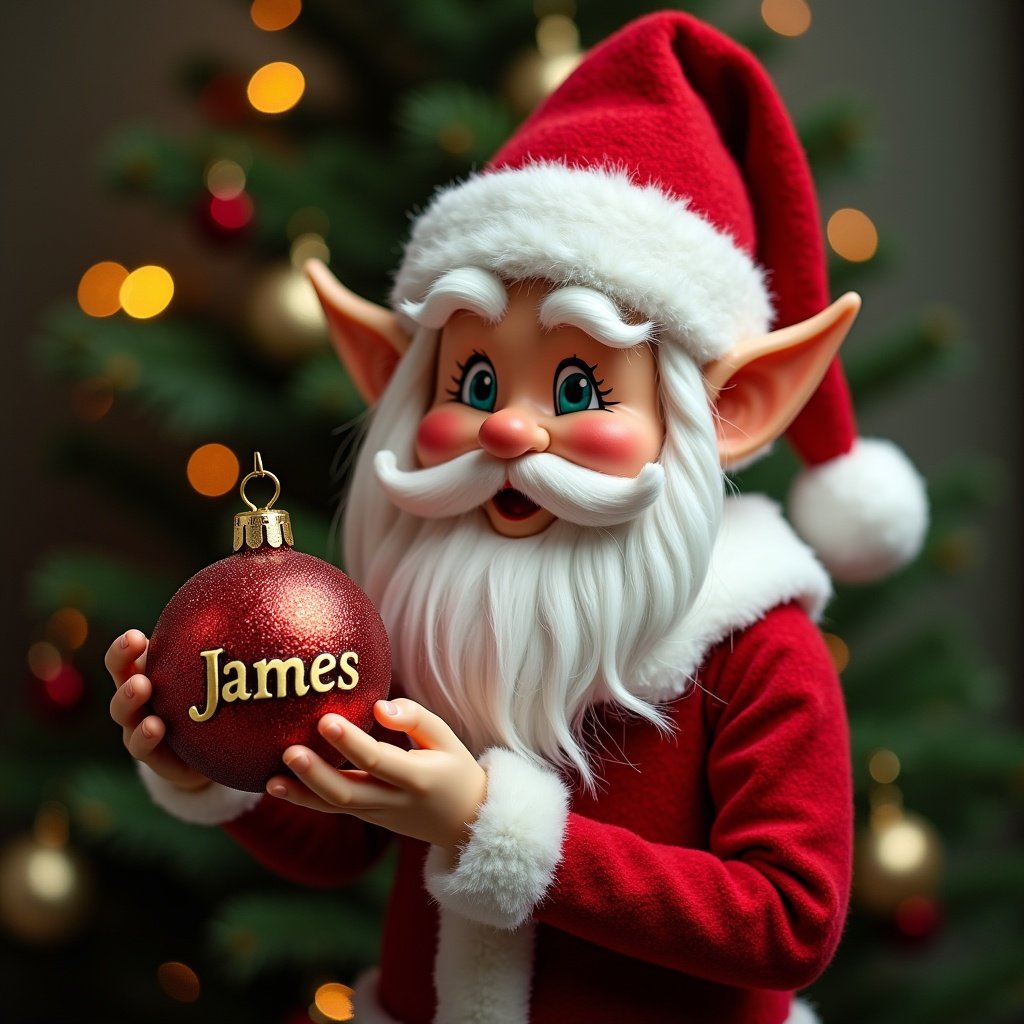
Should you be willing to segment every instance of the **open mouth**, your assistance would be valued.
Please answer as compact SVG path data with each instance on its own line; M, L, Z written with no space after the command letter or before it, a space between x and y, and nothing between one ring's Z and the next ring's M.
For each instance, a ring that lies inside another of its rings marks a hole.
M507 485L494 495L492 499L494 506L501 516L510 520L516 521L525 519L540 509L539 505L520 492Z

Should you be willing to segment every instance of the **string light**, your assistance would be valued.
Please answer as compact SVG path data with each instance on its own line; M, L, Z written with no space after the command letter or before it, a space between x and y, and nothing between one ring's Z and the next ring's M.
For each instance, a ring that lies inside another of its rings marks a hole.
M806 0L762 0L761 17L768 28L780 35L788 37L797 37L807 32L812 23L812 13Z
M128 274L121 286L119 292L121 306L128 315L137 319L146 319L154 317L165 310L173 297L174 289L173 278L165 268L155 265L144 265Z
M298 67L287 62L272 62L258 69L251 77L247 89L247 96L252 107L261 113L272 114L281 114L291 109L300 101L305 89L305 79Z
M183 1003L195 1002L199 998L201 991L201 985L197 974L192 968L182 962L170 961L160 965L157 970L157 980L162 989L170 998Z
M862 211L852 208L842 208L833 213L828 222L826 231L829 243L835 253L850 262L866 262L875 256L878 246L878 233L872 220Z
M293 24L301 12L301 0L253 0L250 10L250 18L256 26L264 31L271 32L281 30Z
M91 266L81 277L77 291L77 300L80 307L86 314L97 318L108 317L119 311L121 307L119 291L129 271L120 264L112 261L102 261Z
M187 478L193 489L204 496L215 497L225 494L233 488L239 477L240 467L238 459L232 451L222 444L210 443L201 446L193 452L188 461L186 471Z
M320 985L317 989L314 998L314 1007L327 1021L348 1021L354 1018L352 999L353 990L349 987L337 982L331 982Z

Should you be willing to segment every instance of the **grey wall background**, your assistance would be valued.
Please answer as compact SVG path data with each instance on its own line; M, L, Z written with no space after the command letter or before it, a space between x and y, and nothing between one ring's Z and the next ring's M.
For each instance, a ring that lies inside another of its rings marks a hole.
M925 306L953 308L977 345L972 368L948 381L929 383L862 423L863 432L897 438L927 474L954 457L994 456L1005 468L1005 488L998 505L985 517L977 566L969 576L935 595L934 610L954 610L968 621L990 658L1018 679L1021 663L1020 437L1021 347L1021 5L1014 0L812 0L814 23L808 36L782 43L772 70L796 116L832 94L859 97L872 110L876 157L871 176L823 195L826 210L852 204L870 213L899 255L899 269L865 289L866 306L857 332L868 338ZM3 539L2 666L13 683L22 677L32 623L24 613L24 579L39 551L53 540L109 543L142 554L146 543L113 502L50 478L41 464L46 435L54 420L66 418L65 393L30 370L29 342L41 311L56 300L73 296L81 272L98 259L117 258L124 262L201 257L187 228L142 204L113 201L98 184L94 161L108 130L135 119L187 131L199 123L171 86L180 58L204 51L234 55L251 65L292 53L309 72L322 65L323 55L304 53L295 36L262 34L249 24L246 4L232 0L92 0L88 2L19 0L5 4L0 39L0 93L5 103L0 148L3 266L0 275L2 330ZM757 0L727 0L723 14L756 12Z

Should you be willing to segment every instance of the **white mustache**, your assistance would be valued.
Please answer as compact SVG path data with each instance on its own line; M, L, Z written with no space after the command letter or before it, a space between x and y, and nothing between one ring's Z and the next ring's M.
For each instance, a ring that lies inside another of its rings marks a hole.
M631 521L656 501L665 486L662 466L648 462L636 478L612 476L579 466L551 453L533 453L508 461L498 459L479 448L433 467L410 470L399 470L394 453L385 449L375 454L374 467L379 483L390 501L405 512L423 518L443 518L461 515L481 506L507 484L558 518L582 526L608 527Z

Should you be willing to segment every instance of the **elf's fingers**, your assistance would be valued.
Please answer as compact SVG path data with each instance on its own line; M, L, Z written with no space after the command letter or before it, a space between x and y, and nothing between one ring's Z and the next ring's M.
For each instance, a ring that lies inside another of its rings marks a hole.
M406 789L415 783L416 766L408 751L389 743L380 741L337 714L327 714L318 723L318 731L359 770L385 783Z
M132 674L145 670L145 657L148 646L148 639L140 630L130 629L114 641L106 652L104 663L116 686L121 686Z
M374 707L375 718L383 727L407 734L419 748L445 751L451 753L460 753L466 751L465 747L445 721L416 702L406 698L399 698L394 700L377 701Z
M187 765L163 742L166 732L164 724L160 718L151 715L142 719L141 723L133 730L125 729L126 740L125 745L131 755L136 759L147 764L156 774L180 787L190 789L198 789L210 783L207 778Z
M131 676L116 691L110 702L110 715L114 722L123 727L133 728L138 725L152 691L150 681L144 675L136 674Z
M316 754L305 747L297 745L287 748L283 755L284 763L312 793L327 802L332 809L354 811L377 808L396 804L400 792L392 787L366 776L359 777L337 771Z

